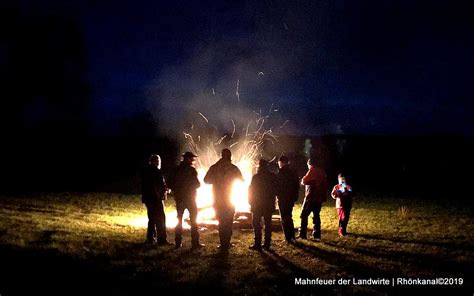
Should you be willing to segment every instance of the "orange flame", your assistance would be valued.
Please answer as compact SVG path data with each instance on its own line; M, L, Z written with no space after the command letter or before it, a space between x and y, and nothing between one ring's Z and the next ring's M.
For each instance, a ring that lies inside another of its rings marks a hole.
M206 173L207 173L207 169L203 168L198 168L198 178L201 182L201 186L197 191L196 201L199 211L197 220L198 224L217 224L215 217L215 212L213 206L214 198L212 189L212 185L205 184L203 180ZM252 176L252 163L250 160L237 162L236 164L242 172L244 178L244 182L240 181L236 181L233 185L231 197L232 202L237 212L250 212L250 206L248 203L248 189ZM167 218L166 221L167 227L174 228L178 221L176 215L176 210L171 213L167 214ZM191 227L187 223L183 223L183 228L187 228ZM187 219L190 213L186 212L183 219Z

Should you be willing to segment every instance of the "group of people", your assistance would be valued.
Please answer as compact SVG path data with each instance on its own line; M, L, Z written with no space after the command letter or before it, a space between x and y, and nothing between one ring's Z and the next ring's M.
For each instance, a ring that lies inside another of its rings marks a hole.
M307 239L308 216L312 213L314 225L312 235L315 240L321 240L321 226L320 213L323 203L327 201L326 195L327 189L327 177L325 171L317 166L314 159L308 160L308 171L300 182L296 173L290 168L288 156L281 156L278 161L279 170L277 174L272 173L269 167L269 162L263 159L259 161L257 173L253 176L248 191L248 201L251 208L252 218L252 224L254 231L254 244L249 247L254 250L269 249L271 245L272 227L272 217L277 200L280 213L282 227L286 241L291 244L296 242L295 230L292 215L294 204L298 200L300 184L305 186L305 196L301 213L301 225L298 238ZM151 155L148 166L144 170L142 180L142 201L147 209L148 221L147 244L172 245L167 240L164 204L167 192L171 189L175 198L178 220L175 230L175 248L182 248L183 217L184 211L188 210L191 223L191 240L193 249L201 248L205 245L200 243L197 220L198 210L196 202L197 189L201 186L194 164L197 155L187 152L182 155L182 161L166 180L161 170L161 158L155 154ZM232 155L230 149L223 149L221 153L221 159L211 166L204 178L204 183L212 185L214 198L214 206L218 227L220 243L219 248L224 251L231 247L232 228L235 214L235 208L231 200L232 185L236 180L244 181L240 169L232 163ZM344 176L339 173L338 184L334 186L331 192L331 197L336 200L336 206L339 218L339 225L338 232L340 236L345 236L352 206L352 198L353 194L351 186L347 184ZM264 226L264 234L262 246L262 219Z

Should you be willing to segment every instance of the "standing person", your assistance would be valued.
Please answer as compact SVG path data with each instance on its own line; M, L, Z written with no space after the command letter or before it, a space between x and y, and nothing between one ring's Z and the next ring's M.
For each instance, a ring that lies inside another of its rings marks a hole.
M295 231L292 217L292 213L295 202L298 200L299 190L299 178L289 166L289 159L285 156L281 156L278 161L279 171L277 176L278 192L278 205L281 219L281 223L285 238L288 243L295 243Z
M160 156L156 154L152 154L149 159L149 163L144 169L142 177L142 201L145 205L147 209L148 222L147 237L146 243L151 244L168 245L166 229L166 219L164 209L164 201L166 198L167 187L161 170L161 160Z
M339 226L338 230L339 236L345 236L347 233L347 226L349 221L350 213L352 208L352 204L353 194L352 187L346 183L346 177L339 173L338 178L338 184L333 187L331 194L332 198L336 200L336 208L338 212L339 220Z
M175 244L176 248L182 247L182 223L184 211L188 209L191 222L191 230L192 248L195 249L205 246L199 243L199 235L197 221L198 209L196 203L196 198L197 190L200 186L197 172L193 165L194 161L197 156L191 152L185 152L182 161L178 166L169 181L170 186L173 191L176 203L178 223L175 229Z
M255 243L249 248L255 250L261 250L262 246L261 244L262 240L262 228L261 221L263 217L265 227L265 239L263 247L266 249L270 249L271 244L272 220L272 214L275 208L275 201L277 190L276 175L269 171L269 165L267 161L262 158L259 163L258 172L253 177L249 189L248 199L251 207L252 217L252 225L254 229L255 237Z
M231 198L233 183L238 180L243 181L242 173L231 161L232 152L228 149L223 149L221 153L221 159L210 167L204 179L205 184L213 184L214 206L217 219L219 223L219 230L220 244L219 248L224 251L228 250L231 245L232 228L235 211L235 207L232 203Z
M308 218L312 211L313 214L313 238L320 241L321 235L321 226L320 213L323 202L327 201L326 193L327 187L327 177L325 172L322 168L316 167L316 161L313 159L308 159L308 171L302 180L302 185L305 185L306 192L305 193L305 197L301 214L301 225L299 237L303 239L307 239L307 232Z

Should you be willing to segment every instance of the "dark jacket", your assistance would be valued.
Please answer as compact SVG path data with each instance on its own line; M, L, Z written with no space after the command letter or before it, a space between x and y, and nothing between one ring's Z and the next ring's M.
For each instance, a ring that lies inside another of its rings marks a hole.
M324 170L318 167L312 166L302 180L302 184L306 186L305 202L306 201L322 203L327 201L326 190L327 192L327 176Z
M142 203L148 203L157 202L166 199L166 190L167 190L165 181L162 173L160 169L150 164L144 168L142 175Z
M242 174L238 167L232 164L230 160L220 159L219 161L210 167L204 179L205 184L213 184L214 205L218 207L232 207L231 199L231 195L233 183L237 180L243 181Z
M190 200L195 199L196 195L196 190L200 187L200 183L198 179L198 173L194 167L185 162L181 162L175 170L168 180L168 185L173 191L175 199L178 202L184 200Z
M300 186L298 177L288 165L287 165L280 169L277 175L278 189L278 197L279 201L284 202L290 201L295 203L298 199L299 191Z
M248 197L252 212L258 210L264 210L273 211L275 208L275 202L277 191L277 176L269 171L270 170L266 169L259 172L253 176L251 183L249 187L249 192Z

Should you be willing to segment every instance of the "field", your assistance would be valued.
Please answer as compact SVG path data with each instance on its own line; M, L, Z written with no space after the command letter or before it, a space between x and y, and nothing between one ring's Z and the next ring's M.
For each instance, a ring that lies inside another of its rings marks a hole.
M472 295L472 268L474 261L473 208L451 200L424 201L411 197L403 198L378 194L359 195L355 203L348 229L349 236L338 238L336 213L333 202L326 203L322 212L322 241L301 240L295 245L286 245L281 231L273 233L273 250L260 253L247 249L253 239L252 229L234 230L233 241L235 245L227 255L217 252L218 232L212 229L200 229L201 241L207 246L199 251L190 251L189 231L184 233L184 247L176 251L172 246L147 246L143 245L146 229L139 225L146 213L139 196L104 193L64 194L38 194L26 196L0 196L0 251L1 272L0 295L37 294L87 295L91 294L116 295L129 294L138 295L147 293L162 294L165 289L170 294L184 293L193 294L210 293L248 295L326 294L333 295L393 295L415 290L424 293L433 292ZM415 286L353 285L295 285L295 278L353 279L402 278L463 278L463 284L455 286ZM300 204L296 205L293 219L299 227ZM168 228L168 241L174 241L173 230ZM174 208L174 202L170 199L167 203L167 212Z

